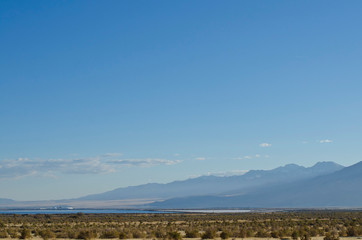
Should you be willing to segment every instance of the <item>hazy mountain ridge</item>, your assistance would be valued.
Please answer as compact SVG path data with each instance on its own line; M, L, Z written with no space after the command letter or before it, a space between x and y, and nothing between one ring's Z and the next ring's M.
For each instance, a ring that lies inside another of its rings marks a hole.
M240 208L247 207L362 207L362 162L329 174L317 176L310 179L299 180L294 182L288 183L262 186L247 193L235 196L204 196L184 198L176 198L152 204L150 205L154 207L167 208L208 208L231 207L236 207Z
M76 199L74 200L107 200L132 199L140 199L145 198L152 199L165 199L178 197L182 197L206 195L215 195L219 194L240 192L267 184L277 184L305 179L337 171L344 167L333 162L320 162L313 166L308 168L294 164L290 164L270 170L251 170L243 175L223 177L213 176L203 176L196 178L189 179L181 181L176 181L165 184L151 183L142 185L123 188L118 188L114 190L103 193L90 195Z
M16 202L14 200L6 198L0 198L0 204L10 204Z
M90 195L75 199L68 199L49 201L14 201L10 199L0 199L0 207L5 208L12 206L19 207L24 206L28 207L55 206L68 206L97 208L101 207L124 208L145 206L149 207L172 208L198 208L221 207L272 207L279 206L281 207L298 206L297 201L293 205L289 196L283 196L287 201L279 201L275 200L269 205L259 199L274 199L276 191L281 197L284 191L293 192L293 188L300 189L308 185L308 181L322 178L345 169L350 169L342 166L333 162L320 162L311 167L305 167L294 164L290 164L270 170L251 170L243 175L225 176L226 177L214 176L203 176L195 178L163 184L156 183L152 183L115 189L104 193ZM357 177L362 174L362 170L354 170ZM343 172L346 179L351 174L349 170L348 174ZM334 203L328 201L328 206ZM242 200L243 206L239 204ZM328 184L322 183L327 186Z

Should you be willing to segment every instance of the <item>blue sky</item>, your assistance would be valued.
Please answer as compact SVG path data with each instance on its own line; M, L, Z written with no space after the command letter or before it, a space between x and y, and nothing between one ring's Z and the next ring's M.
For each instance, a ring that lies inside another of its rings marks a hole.
M252 169L269 169L290 163L311 166L319 161L333 161L347 166L362 160L361 146L362 140L362 60L361 1L104 1L3 1L0 7L0 197L24 200L70 198L126 186L152 182L167 182L207 174L235 174Z

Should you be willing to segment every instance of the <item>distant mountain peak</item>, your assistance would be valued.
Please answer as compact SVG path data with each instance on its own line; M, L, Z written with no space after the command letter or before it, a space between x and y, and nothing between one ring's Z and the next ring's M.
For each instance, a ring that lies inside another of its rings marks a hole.
M306 168L305 167L295 164L287 164L287 165L279 167L276 168L271 171L284 172L289 172L298 170L302 170Z
M310 168L311 170L318 171L323 171L336 170L340 170L344 168L345 167L341 165L331 161L325 161L321 162L318 162Z
M320 161L322 162L318 162L314 165L311 167L321 167L332 166L336 167L335 166L345 167L332 161Z
M305 167L295 164L287 164L283 167L282 168L292 169L303 168Z

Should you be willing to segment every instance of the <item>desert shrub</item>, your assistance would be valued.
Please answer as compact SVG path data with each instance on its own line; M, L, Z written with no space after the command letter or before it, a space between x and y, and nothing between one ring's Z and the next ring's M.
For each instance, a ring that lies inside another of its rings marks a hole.
M291 236L293 240L297 240L299 236L299 233L297 231L293 231L293 234L292 232Z
M358 236L358 231L356 227L350 227L348 228L347 229L347 236L349 237Z
M204 239L212 239L216 238L216 231L214 230L209 229L203 234L202 234L201 238Z
M95 233L91 231L87 230L82 230L84 231L80 231L77 237L77 239L81 239L88 240L93 239L97 237Z
M176 231L171 231L173 232L168 232L167 234L167 238L170 239L174 240L178 240L182 239L181 235L180 233Z
M25 228L21 231L20 238L21 239L27 239L31 238L31 233L29 229Z
M41 230L39 233L40 236L45 240L56 238L56 234L48 229L44 229L46 230Z
M186 233L186 238L198 238L200 237L200 233L196 230L190 230L192 231L188 231L184 232Z
M228 239L230 236L230 234L226 231L222 231L220 235L221 239Z
M7 231L8 235L12 238L19 238L19 232L17 230L13 229L8 229Z
M235 237L240 238L244 238L248 237L248 231L246 229L242 228L241 230L240 228L239 232L236 228L236 230L232 232L232 236ZM249 234L251 234L250 232Z
M119 232L115 230L109 230L104 232L103 232L100 237L100 238L105 239L119 238L120 236Z
M339 240L339 236L334 233L327 233L325 237L324 236L324 240Z
M9 236L7 232L5 231L0 231L0 238L8 238Z
M272 231L270 234L272 238L279 238L279 233L276 231Z
M300 238L300 240L311 240L311 238L309 234L308 233L304 233Z
M167 238L166 237L166 233L165 232L161 230L158 230L154 232L154 236L159 239Z
M130 234L126 232L120 232L119 235L119 239L125 239L130 238Z
M57 238L68 238L69 236L68 232L62 229L55 229L51 230L47 228L45 230L47 229L52 232L54 233L56 239ZM78 236L76 235L73 237L75 238Z
M254 232L250 229L249 228L246 232L246 237L254 237Z
M257 232L255 236L257 237L264 238L270 237L270 234L265 230L263 229L261 229L258 231Z
M311 237L315 237L318 236L318 229L314 228L311 228L309 232L309 233Z
M35 229L31 231L32 235L35 237L41 236L39 234L39 229Z
M146 234L145 233L141 231L136 230L132 232L132 237L135 238L145 238L146 236Z
M77 231L73 230L69 230L66 234L68 236L64 238L76 239L78 237L79 233ZM56 234L57 239L58 238L58 234Z

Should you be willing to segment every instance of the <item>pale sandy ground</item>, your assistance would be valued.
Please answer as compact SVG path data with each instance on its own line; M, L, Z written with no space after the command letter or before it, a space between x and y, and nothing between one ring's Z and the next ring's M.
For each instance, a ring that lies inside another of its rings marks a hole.
M162 199L128 199L124 200L119 200L97 201L76 201L78 200L71 201L67 200L59 201L31 201L17 202L9 204L0 204L0 208L6 209L9 208L38 208L42 207L65 206L70 206L74 208L101 208L122 209L133 208L136 206L140 206L144 205L149 204Z
M229 238L229 240L278 240L278 238ZM358 240L362 239L362 235L361 237L340 237L340 240ZM312 240L323 240L324 237L312 237ZM149 239L144 238L140 239L123 239L126 240L152 240L154 239ZM182 238L185 240L200 240L200 238ZM38 237L34 237L29 240L43 240L42 238ZM17 239L11 238L5 238L1 240L15 240ZM54 240L69 240L71 239L66 239L58 238ZM111 240L109 239L96 239L99 240ZM216 238L216 240L221 240L220 238ZM113 240L117 240L116 238Z

